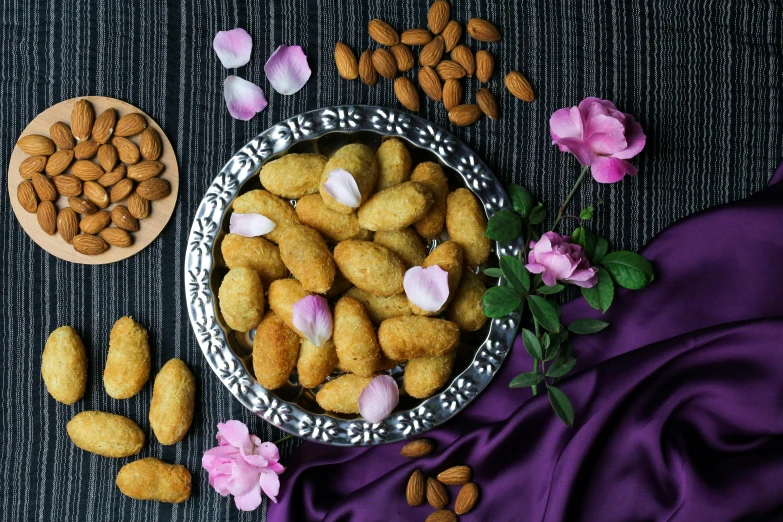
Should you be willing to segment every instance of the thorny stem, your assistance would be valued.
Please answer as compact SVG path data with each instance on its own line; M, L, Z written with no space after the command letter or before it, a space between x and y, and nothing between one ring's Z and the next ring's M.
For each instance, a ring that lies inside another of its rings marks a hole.
M566 209L575 194L581 185L586 175L589 170L589 166L583 166L581 173L575 184L567 196L564 202L560 208L558 212L557 217L551 229L553 231L555 231L559 223L563 217Z
M293 438L293 435L288 435L274 442L275 445L277 445L285 441Z
M535 334L538 339L539 336L539 326L538 321L534 320ZM535 396L538 394L538 385L536 384L532 386L532 395ZM534 360L534 365L533 372L536 373L538 372L539 362L538 360ZM542 367L543 370L543 364Z

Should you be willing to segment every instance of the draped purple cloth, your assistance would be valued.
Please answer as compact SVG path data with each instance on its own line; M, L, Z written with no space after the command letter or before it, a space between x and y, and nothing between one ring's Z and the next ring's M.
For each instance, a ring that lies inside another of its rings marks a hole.
M407 507L404 494L407 479L417 467L429 476L455 464L469 464L483 496L474 511L461 518L467 521L686 521L783 520L783 223L783 183L778 183L745 200L706 211L686 219L665 230L642 251L656 269L656 282L640 292L619 291L609 312L601 316L580 299L563 307L564 323L583 317L600 317L612 325L601 334L579 337L574 342L579 361L575 371L558 385L574 402L575 428L566 428L553 413L545 395L532 398L529 390L510 390L506 384L517 374L531 369L532 363L519 341L491 385L465 410L448 423L426 435L438 442L437 452L413 461L398 455L402 443L359 449L338 448L307 442L293 455L282 478L280 503L269 508L269 521L423 521L432 510L429 506ZM783 164L770 182L783 180ZM451 488L452 505L458 489Z

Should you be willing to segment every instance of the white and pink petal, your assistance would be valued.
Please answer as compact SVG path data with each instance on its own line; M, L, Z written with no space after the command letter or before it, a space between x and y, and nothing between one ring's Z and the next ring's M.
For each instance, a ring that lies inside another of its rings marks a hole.
M244 213L231 213L229 231L232 233L247 237L255 237L267 234L276 228L276 224L267 217L260 214L252 213Z
M406 271L403 282L405 293L409 300L420 309L429 312L436 312L440 310L449 298L448 273L435 264L426 268L419 266L413 267Z
M341 168L330 171L324 185L325 191L338 202L351 208L358 208L361 203L361 194L355 179L349 172Z
M224 81L224 96L229 113L233 118L245 121L249 120L268 105L262 89L253 83L234 75L229 75Z
M235 68L243 66L249 62L252 50L252 39L245 29L239 28L227 31L221 31L216 34L213 41L213 48L221 62L225 68Z
M312 343L317 346L321 346L332 336L333 326L332 314L327 301L324 297L316 295L308 295L303 298L293 305L293 312L292 321L297 329Z
M308 64L306 56L300 46L291 46L281 45L277 49L270 57L264 67L264 70L273 89L281 94L288 95L298 92L306 83L311 75L311 70Z
M386 419L393 411L399 403L399 389L395 380L390 375L380 375L373 378L367 386L362 391L358 399L360 414L367 420L372 423L379 423Z

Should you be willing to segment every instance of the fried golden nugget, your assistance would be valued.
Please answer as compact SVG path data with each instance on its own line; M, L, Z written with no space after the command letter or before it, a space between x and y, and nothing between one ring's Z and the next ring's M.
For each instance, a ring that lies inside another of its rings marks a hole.
M119 319L111 329L108 353L103 375L104 384L107 394L116 399L126 399L132 397L140 391L149 378L151 367L151 357L147 330L128 316Z
M429 190L423 183L408 181L388 188L375 194L358 209L358 221L363 228L374 231L383 230L398 230L406 228L425 216L435 200Z
M75 329L69 326L63 326L52 331L47 340L42 356L41 374L48 392L57 401L69 405L74 403L83 397L86 389L88 360L84 344Z
M319 194L314 194L303 197L297 202L296 211L297 215L302 222L318 231L326 238L336 242L354 238L365 240L370 238L370 231L364 229L359 225L356 213L344 214L328 208Z
M383 353L392 360L403 361L424 357L432 357L444 355L454 352L459 342L460 334L459 328L455 323L445 320L421 316L404 316L384 320L378 330L378 339Z
M151 500L169 503L180 503L186 501L191 496L191 474L184 466L166 463L154 457L148 457L127 464L122 467L117 475L116 484L123 494L137 500Z
M97 411L85 411L76 415L67 423L66 430L73 443L78 447L86 451L107 457L120 458L138 454L143 448L145 437L143 432L135 422L123 416Z
M403 384L405 391L411 396L415 398L426 398L431 396L447 382L451 374L456 356L456 352L442 356L418 358L409 360L406 364L404 369Z
M317 193L319 189L320 178L327 161L326 157L320 154L306 153L299 154L293 153L267 163L262 168L260 174L260 181L266 190L283 198L298 199L304 196Z
M306 339L302 339L299 352L299 356L296 365L299 381L302 386L306 388L314 388L321 384L332 372L338 361L335 344L331 338L321 346L317 346Z
M246 332L256 327L263 317L264 305L264 290L258 273L250 268L238 267L229 271L224 278L219 289L219 299L220 311L229 327L238 332Z
M351 174L357 184L361 197L361 203L365 202L373 192L378 176L378 167L375 155L371 149L365 145L356 143L347 145L341 148L328 160L322 172L319 189L325 205L332 210L345 214L351 214L355 209L338 202L328 193L324 185L328 179L329 173L337 169L343 169Z
M299 336L292 330L278 317L273 312L269 312L257 327L253 347L253 366L256 378L260 384L270 391L276 389L287 383L288 379L296 364L299 356L300 340Z
M362 377L352 374L345 374L326 383L316 394L316 401L324 410L341 413L352 414L358 414L359 410L358 399L362 391L372 379L372 377Z
M436 265L448 273L449 297L438 312L428 312L421 309L414 304L411 305L414 313L418 315L438 315L446 308L455 294L459 285L463 270L463 251L461 246L452 240L441 244L432 251L423 262L421 266L425 268L431 266Z
M166 445L174 444L182 440L191 426L194 414L195 394L195 379L187 365L181 359L170 359L161 369L155 379L149 413L150 427L161 444Z
M378 364L376 368L376 372L381 372L390 370L400 365L403 362L390 359L383 354L382 353Z
M403 279L406 269L405 265L399 258L384 247L369 241L349 240L339 243L334 250L334 259L339 269L348 280L356 286L373 294L381 296L390 296L404 292Z
M395 138L391 138L383 142L376 152L376 158L378 165L378 177L375 189L376 193L391 186L405 182L409 180L411 174L412 162L410 153L401 140Z
M404 228L404 229L393 231L379 231L375 233L373 241L388 249L403 261L407 267L418 266L423 262L427 255L427 251L418 234L412 228Z
M491 247L490 240L485 234L487 227L487 219L482 205L473 193L467 189L461 188L449 194L447 200L446 225L451 240L455 241L463 247L465 264L471 267L475 267L483 263L488 259Z
M268 286L272 281L288 277L289 272L281 258L278 246L262 237L245 237L237 234L229 233L223 239L221 246L221 252L225 262L229 269L244 267L255 270L259 275L264 286Z
M252 190L236 198L233 203L233 210L238 213L255 213L260 214L268 218L276 224L275 229L264 235L265 238L277 244L282 233L289 225L297 225L301 224L292 205L288 202L273 194L265 190L256 189L258 190Z
M446 208L448 192L448 181L440 165L433 162L425 162L418 165L411 175L411 181L419 182L425 185L433 196L434 201L428 212L413 225L420 236L426 239L434 239L442 233L446 217Z
M385 320L390 318L409 315L413 315L412 305L404 293L386 297L382 296L378 296L357 287L352 287L344 295L358 300L363 304L368 315L371 320L375 325L379 325Z
M375 329L360 301L351 297L342 297L335 306L333 336L340 367L361 377L372 377L380 360L380 348L378 343Z
M324 295L328 298L332 298L340 296L346 292L349 289L353 287L352 283L337 269L335 276L334 281L331 288Z
M287 227L279 239L280 252L282 260L293 276L299 280L305 290L318 293L325 293L331 288L335 278L336 268L332 254L323 238L316 230L304 225Z
M300 282L293 278L277 280L271 284L268 290L268 299L270 308L286 325L301 337L305 337L294 325L292 320L293 312L293 305L312 292L305 291Z
M463 272L459 286L449 306L446 311L446 318L455 323L464 331L476 331L482 328L488 319L483 312L481 304L483 295L486 290L485 285L475 273L466 268Z

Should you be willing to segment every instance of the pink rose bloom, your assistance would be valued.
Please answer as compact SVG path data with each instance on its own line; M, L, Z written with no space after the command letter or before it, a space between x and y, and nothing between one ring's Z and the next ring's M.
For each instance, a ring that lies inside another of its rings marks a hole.
M202 466L208 471L210 485L223 496L234 495L235 504L240 510L249 511L255 510L262 502L261 490L274 502L279 491L279 476L285 469L279 462L279 452L274 443L264 442L254 435L250 435L247 426L239 421L231 420L224 423L219 423L217 438L219 446L206 451L202 459Z
M582 101L578 107L564 108L556 111L550 118L550 132L554 143L562 151L574 154L582 166L590 166L593 178L600 183L613 183L619 181L627 174L635 176L638 171L628 160L636 156L645 147L646 137L641 126L632 115L619 111L611 101L590 97Z
M559 281L569 283L586 288L590 288L596 285L598 281L597 270L591 267L587 258L581 246L571 243L569 236L562 236L552 231L544 233L538 242L530 242L531 251L528 256L528 262L525 266L528 271L535 274L542 274L542 279L545 285L554 286Z

